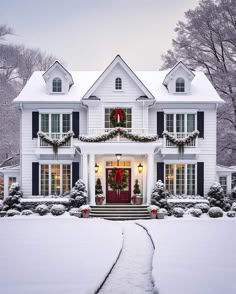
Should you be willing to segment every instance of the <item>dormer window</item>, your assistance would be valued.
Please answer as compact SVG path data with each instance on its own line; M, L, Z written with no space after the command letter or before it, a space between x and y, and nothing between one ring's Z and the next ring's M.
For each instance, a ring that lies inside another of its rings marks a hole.
M52 84L52 92L57 93L63 92L62 91L62 82L60 78L54 78Z
M181 93L185 92L185 82L183 78L177 78L176 81L176 92L178 93L180 93L183 92Z
M118 77L117 77L115 81L115 90L122 90L122 79Z

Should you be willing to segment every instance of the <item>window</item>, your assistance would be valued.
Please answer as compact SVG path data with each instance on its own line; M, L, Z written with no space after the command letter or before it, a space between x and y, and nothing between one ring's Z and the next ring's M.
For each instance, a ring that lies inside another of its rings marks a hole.
M165 167L165 185L166 187L172 194L177 195L187 194L188 195L195 195L196 193L196 165L194 164L166 164Z
M71 165L69 164L41 164L40 180L41 194L41 195L45 196L52 195L59 195L70 191L71 189Z
M115 79L115 90L122 90L122 79L118 77Z
M175 133L190 133L196 130L196 114L166 114L165 118L166 118L165 128L168 132Z
M177 78L176 83L176 91L177 93L181 92L185 92L185 82L183 78Z
M128 128L132 128L132 109L130 108L123 108L121 109L125 112L126 116L125 126L123 127ZM110 116L113 110L113 108L106 108L105 111L105 128L113 128L113 126L110 120Z
M42 131L49 134L55 134L66 133L72 129L71 120L71 114L47 114L41 113L41 131Z
M220 184L223 189L224 193L225 196L227 193L227 177L225 176L220 176L219 179Z
M119 161L119 167L129 167L131 166L131 162L129 161ZM107 167L116 167L117 165L117 161L107 161L106 164Z
M62 92L62 83L61 79L57 78L54 78L52 84L52 92L58 93Z
M9 190L12 184L15 183L16 183L16 177L9 177L8 180L8 190Z

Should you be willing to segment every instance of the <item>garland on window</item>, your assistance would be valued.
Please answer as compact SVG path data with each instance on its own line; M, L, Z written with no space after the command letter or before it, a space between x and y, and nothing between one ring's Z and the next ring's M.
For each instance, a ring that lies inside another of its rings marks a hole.
M119 108L115 108L117 109L113 109L110 115L110 120L114 128L115 127L125 127L126 118L126 114L124 110Z
M179 153L182 154L184 153L184 148L186 144L193 142L194 139L199 135L199 131L197 130L196 130L191 133L191 134L184 138L177 138L173 135L168 132L169 131L164 131L163 134L166 138L168 140L172 143L176 145L178 148Z
M56 156L58 153L58 148L69 141L71 137L75 136L74 135L74 132L70 131L65 134L61 139L54 139L50 137L45 133L41 131L40 130L37 134L43 141L47 143L53 147L53 151Z
M109 186L114 190L124 190L128 185L127 179L128 179L127 171L123 169L119 168L113 168L111 172L109 173L108 180Z
M79 139L80 141L85 142L104 142L111 139L115 138L118 135L120 135L129 140L137 142L153 142L157 140L158 138L158 136L147 136L143 135L133 134L129 132L126 129L122 128L114 128L114 129L107 133L101 134L103 135L93 136L80 136Z

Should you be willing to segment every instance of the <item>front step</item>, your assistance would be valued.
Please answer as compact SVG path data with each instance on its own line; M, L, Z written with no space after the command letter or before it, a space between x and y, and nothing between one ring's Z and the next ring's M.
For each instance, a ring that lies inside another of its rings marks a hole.
M102 218L110 220L127 220L146 219L150 219L150 215L147 209L148 205L122 205L118 204L116 205L103 205L91 206L91 209L90 216L94 218Z

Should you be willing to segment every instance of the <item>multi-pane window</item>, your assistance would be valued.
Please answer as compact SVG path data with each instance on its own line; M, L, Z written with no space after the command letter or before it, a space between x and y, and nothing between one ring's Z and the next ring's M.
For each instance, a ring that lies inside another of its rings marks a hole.
M59 195L70 191L71 189L71 165L69 164L41 164L40 179L40 183L41 195L45 196L52 195Z
M195 195L196 193L196 165L194 164L166 164L165 167L165 185L167 190L171 193L177 195L187 194L188 195Z
M115 80L115 89L118 90L122 90L122 79L119 77L118 76Z
M174 133L174 114L166 114L166 129L167 131L172 133L173 131Z
M165 115L166 125L165 127L168 132L179 133L188 133L193 132L196 128L196 114L191 114L187 113L183 114L179 113L174 113L176 114L167 114Z
M49 114L41 114L41 131L47 133L49 133Z
M130 108L123 108L121 109L125 112L126 118L126 119L124 123L126 125L123 127L128 128L132 128L132 109ZM113 128L114 126L112 125L110 117L113 110L113 108L106 108L105 111L105 128Z
M225 176L220 176L219 179L220 184L223 189L224 193L225 196L227 193L227 177Z
M183 78L177 78L176 83L176 92L185 92L185 82Z
M46 133L56 134L57 133L65 133L71 130L71 114L60 114L54 113L50 114L46 113L41 113L41 131L42 131Z
M16 177L9 177L8 180L8 190L9 190L12 184L15 183L16 183Z
M54 78L52 84L52 91L55 92L59 93L62 92L62 83L61 79L57 78Z
M176 132L179 133L183 133L185 128L185 115L183 114L176 114Z
M60 133L60 114L51 114L51 133Z
M63 114L62 117L63 121L62 128L63 128L62 132L65 133L69 131L70 131L71 123L71 115L69 114Z

